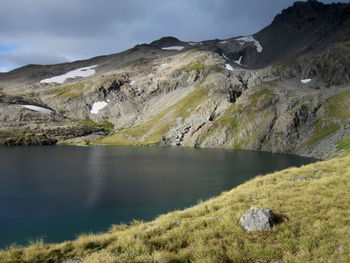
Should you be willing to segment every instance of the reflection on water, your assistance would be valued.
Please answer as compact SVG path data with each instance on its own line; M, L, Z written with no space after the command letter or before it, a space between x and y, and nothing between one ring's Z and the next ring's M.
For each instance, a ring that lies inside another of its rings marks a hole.
M91 210L98 205L98 197L102 194L103 188L106 182L106 177L107 173L105 170L105 166L100 164L104 164L103 157L103 148L99 147L91 147L91 149L88 153L88 159L86 163L87 169L88 180L89 188L86 200L86 209Z
M45 241L54 242L70 239L83 232L93 232L106 231L111 224L126 223L134 219L149 220L162 213L191 206L199 200L204 200L236 186L258 175L293 166L309 163L312 159L288 155L243 151L207 150L172 148L87 147L50 146L46 147L22 147L0 148L0 248L13 243L24 244L29 240L43 237Z

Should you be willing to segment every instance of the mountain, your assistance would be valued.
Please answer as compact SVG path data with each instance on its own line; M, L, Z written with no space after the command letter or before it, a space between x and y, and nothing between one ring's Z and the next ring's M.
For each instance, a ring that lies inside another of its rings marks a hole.
M142 44L120 53L69 63L53 65L29 65L0 75L0 144L10 145L67 143L73 144L134 145L183 146L255 150L288 153L323 158L339 155L347 149L350 132L349 122L350 114L350 4L325 4L312 0L305 2L296 2L276 16L270 25L253 35L196 42L185 42L169 36L147 44Z

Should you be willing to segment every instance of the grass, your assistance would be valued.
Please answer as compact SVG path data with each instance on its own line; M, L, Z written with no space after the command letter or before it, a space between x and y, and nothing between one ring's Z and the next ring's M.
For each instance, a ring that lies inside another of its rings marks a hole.
M309 138L300 146L301 148L308 145L312 145L326 138L331 135L339 129L340 127L339 125L333 122L327 122L319 120L315 123L313 132Z
M275 95L273 90L266 88L258 88L251 93L247 95L246 99L248 99L250 107L245 109L242 104L238 101L236 103L229 105L223 115L219 118L213 121L212 125L209 131L200 138L198 145L201 147L206 147L206 143L211 141L213 139L215 140L216 135L224 130L226 135L226 140L223 144L214 146L217 147L226 148L243 149L251 143L258 140L262 140L261 135L249 135L241 136L242 131L249 131L249 127L253 121L264 123L267 117L270 114L269 109L274 106L268 104Z
M348 89L334 96L327 101L324 105L326 111L325 118L330 119L336 119L340 120L345 119L349 119L350 117L350 89Z
M13 130L5 131L0 131L0 146L22 145L33 145L50 144L54 144L57 142L56 141L49 138L46 134L40 133L34 130L28 129L11 129Z
M350 152L350 136L346 138L345 139L338 142L336 146L337 150L340 151L344 151L349 154Z
M115 126L111 123L107 121L98 122L98 123L91 120L81 120L71 119L71 120L80 124L86 125L97 128L100 128L109 133L113 131L114 127Z
M291 168L264 176L258 177L228 192L183 211L177 211L161 216L150 222L135 221L128 225L113 225L108 233L84 235L75 240L56 244L48 244L38 241L25 248L13 246L7 250L0 252L0 262L6 263L19 262L56 262L68 258L81 258L85 263L104 262L184 262L217 263L238 262L242 263L255 262L265 263L278 261L287 262L350 262L350 240L348 234L350 230L350 155L297 168ZM269 231L246 233L240 227L238 221L242 214L253 205L272 209L277 215L279 223ZM301 176L316 179L292 183L290 179Z
M182 70L187 72L196 71L200 71L205 69L205 66L203 62L201 61L196 61L198 62L194 62L187 65L179 69L181 72Z
M310 136L300 147L301 148L306 146L315 144L333 134L343 125L346 125L350 120L350 89L348 89L330 98L327 102L322 105L324 111L324 115L319 119L315 121L313 133ZM339 142L337 147L341 147L345 143Z
M61 86L50 89L45 92L46 95L51 95L57 98L62 99L72 99L81 96L86 88L87 83L83 82L79 82L79 83L68 85Z
M263 104L263 105L270 101L271 99L275 94L273 90L272 89L264 88L263 89L259 89L255 92L249 95L249 97L250 105L253 107L257 106L259 104ZM276 82L272 82L270 83L274 83Z
M186 119L190 114L190 112L194 110L208 98L208 89L204 88L198 88L186 96L173 105L158 114L150 120L137 126L119 131L107 137L93 141L94 144L110 145L133 146L145 146L156 145L160 143L162 138L168 131L178 118Z

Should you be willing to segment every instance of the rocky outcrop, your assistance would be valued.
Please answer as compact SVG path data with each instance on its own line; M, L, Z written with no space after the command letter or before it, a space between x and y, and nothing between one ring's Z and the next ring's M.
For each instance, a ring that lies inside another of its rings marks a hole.
M55 144L60 141L64 141L70 139L78 137L90 135L103 130L101 127L95 127L79 123L68 119L55 113L51 114L47 114L30 109L25 108L21 105L33 105L42 107L46 106L41 103L32 101L22 97L16 97L1 95L0 98L0 121L1 125L0 130L0 145L48 145ZM105 132L102 136L107 134Z

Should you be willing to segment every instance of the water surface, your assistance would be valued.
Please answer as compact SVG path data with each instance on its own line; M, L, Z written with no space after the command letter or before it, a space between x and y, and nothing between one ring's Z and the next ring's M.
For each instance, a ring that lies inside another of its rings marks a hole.
M93 147L46 146L48 147L4 147L0 149L0 249L13 243L26 245L29 240L42 238L47 242L57 242L75 238L78 234L105 231L113 224L126 223L134 219L150 220L163 213L177 209L181 209L194 205L200 200L208 199L234 187L256 176L289 167L310 163L313 159L289 155L265 153L261 152L173 148Z

